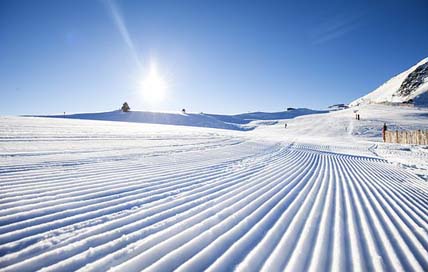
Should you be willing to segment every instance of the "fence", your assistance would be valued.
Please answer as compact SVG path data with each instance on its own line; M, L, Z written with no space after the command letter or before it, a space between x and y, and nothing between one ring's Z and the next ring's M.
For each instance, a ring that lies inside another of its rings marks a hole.
M428 130L425 131L421 130L417 130L415 131L386 131L385 134L385 142L389 143L410 144L424 145L428 145Z

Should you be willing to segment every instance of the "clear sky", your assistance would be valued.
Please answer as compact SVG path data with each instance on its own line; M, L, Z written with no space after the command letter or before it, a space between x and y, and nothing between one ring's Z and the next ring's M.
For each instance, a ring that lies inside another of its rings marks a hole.
M392 76L410 67L428 55L428 0L378 1L307 1L249 1L221 0L132 1L65 0L43 1L0 0L0 114L14 115L106 111L118 109L125 100L133 110L179 111L182 107L191 112L224 113L238 113L252 111L280 111L288 107L324 108L335 103L347 103L367 93Z

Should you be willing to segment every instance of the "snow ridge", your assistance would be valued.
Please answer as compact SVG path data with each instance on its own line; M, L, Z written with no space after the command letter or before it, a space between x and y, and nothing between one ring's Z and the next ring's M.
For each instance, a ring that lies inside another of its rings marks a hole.
M351 106L357 106L361 104L382 103L400 103L412 101L419 105L423 104L428 105L425 102L428 91L428 58L425 58L409 69L392 78L370 93L350 103ZM421 99L421 103L417 101Z
M177 125L184 126L203 127L223 129L246 131L254 129L256 126L251 124L252 121L265 120L276 120L289 119L301 116L312 114L326 113L327 111L306 109L307 108L299 108L291 111L279 112L258 112L234 115L206 114L202 113L198 114L192 113L173 113L159 112L133 111L125 113L120 110L109 112L89 113L85 113L66 115L59 115L37 116L36 117L64 118L71 119L102 120L105 121L115 121L158 124Z

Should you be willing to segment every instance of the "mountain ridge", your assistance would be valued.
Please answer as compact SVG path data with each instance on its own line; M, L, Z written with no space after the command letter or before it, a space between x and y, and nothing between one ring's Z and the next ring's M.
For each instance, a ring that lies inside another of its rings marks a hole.
M428 58L424 58L415 65L408 69L391 78L374 90L366 95L355 100L350 103L350 106L357 106L363 104L368 104L391 103L395 104L404 103L413 103L420 106L428 106Z

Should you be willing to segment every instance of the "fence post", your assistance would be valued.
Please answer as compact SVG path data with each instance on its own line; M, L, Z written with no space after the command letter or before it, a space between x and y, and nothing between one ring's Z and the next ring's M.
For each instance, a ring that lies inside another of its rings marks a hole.
M417 133L417 144L420 145L422 141L421 142L422 139L421 130L418 130Z
M421 143L422 145L426 144L425 135L423 130L421 130Z
M428 130L426 130L425 133L425 144L428 145Z

